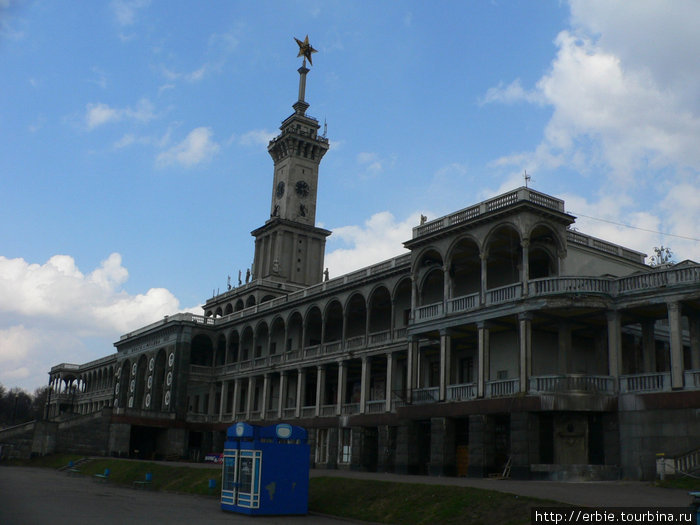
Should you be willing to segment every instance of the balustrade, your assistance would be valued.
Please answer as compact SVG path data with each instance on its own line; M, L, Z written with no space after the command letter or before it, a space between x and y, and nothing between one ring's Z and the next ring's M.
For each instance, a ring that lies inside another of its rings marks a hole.
M496 397L511 396L518 392L519 392L520 384L519 378L510 379L489 381L486 384L486 397Z
M468 384L448 385L446 394L447 400L454 401L460 401L472 399L476 398L477 393L476 384L472 383L466 383Z
M414 404L420 404L433 403L439 401L439 387L429 387L425 388L414 389L412 393L412 400Z
M385 412L386 408L386 400L373 400L371 401L367 401L365 409L366 413L373 414L381 413Z
M613 377L607 376L570 374L568 375L558 375L536 376L530 377L529 382L530 391L534 393L572 392L600 393L613 393L615 390L615 381Z
M642 392L665 391L670 390L670 372L662 372L660 373L654 373L627 375L620 377L620 391L624 393L629 392Z

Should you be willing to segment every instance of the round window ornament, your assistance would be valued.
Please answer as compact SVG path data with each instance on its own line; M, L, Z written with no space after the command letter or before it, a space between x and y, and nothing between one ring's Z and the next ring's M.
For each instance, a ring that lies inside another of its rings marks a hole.
M131 391L129 392L134 392L135 388L135 380L131 380L129 390Z
M153 381L153 377L151 376L148 377L147 385L148 389L151 389Z
M172 372L168 372L167 376L166 377L166 382L167 386L169 386L173 383L172 382L173 377Z
M134 363L131 370L132 375L136 375L137 369L137 365L138 364Z
M154 367L154 359L152 356L149 362L149 366L148 364L149 371L153 371Z
M146 408L148 408L150 407L151 399L151 395L149 392L146 396L145 400L145 404Z
M170 353L169 357L168 358L168 363L170 367L172 367L174 363L174 359L175 359L174 353Z
M130 396L128 402L128 408L133 408L134 400L133 396Z
M167 391L165 395L165 400L164 398L165 405L168 405L168 407L170 403L171 393L170 391Z

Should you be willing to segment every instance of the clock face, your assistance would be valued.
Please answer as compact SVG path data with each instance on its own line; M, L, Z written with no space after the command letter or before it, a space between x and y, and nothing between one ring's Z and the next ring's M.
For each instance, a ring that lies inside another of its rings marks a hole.
M280 181L277 186L276 190L276 194L277 198L281 198L284 194L285 190L285 185L284 181Z
M304 197L308 196L310 189L309 190L309 185L304 181L298 181L295 186L295 190L296 192L299 196Z

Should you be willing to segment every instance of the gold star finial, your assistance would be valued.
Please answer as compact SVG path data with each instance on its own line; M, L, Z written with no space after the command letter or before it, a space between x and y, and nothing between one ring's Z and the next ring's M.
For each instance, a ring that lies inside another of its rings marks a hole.
M310 65L312 65L312 61L311 54L318 52L311 45L307 34L304 41L294 38L299 47L299 52L297 56L298 57L304 56L304 66L307 59L308 59Z

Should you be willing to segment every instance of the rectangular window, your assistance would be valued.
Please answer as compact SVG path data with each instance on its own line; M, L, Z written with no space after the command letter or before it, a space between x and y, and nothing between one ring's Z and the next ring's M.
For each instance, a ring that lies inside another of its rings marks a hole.
M500 370L498 371L497 372L497 380L503 380L508 379L508 371L506 370Z
M328 463L328 429L318 429L317 433L316 452L316 462L322 464Z
M340 429L340 438L339 455L338 462L344 464L349 464L351 461L352 452L351 454L351 429L347 428L342 428L344 429Z
M276 352L276 342L270 342L269 351L270 351L270 355L274 355Z

